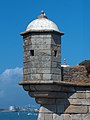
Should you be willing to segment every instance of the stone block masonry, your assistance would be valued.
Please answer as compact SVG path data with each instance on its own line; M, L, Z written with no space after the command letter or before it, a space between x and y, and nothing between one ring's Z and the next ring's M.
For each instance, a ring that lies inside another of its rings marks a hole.
M61 68L61 36L64 35L53 22L49 20L43 11L42 11L40 16L35 20L30 23L27 27L26 31L22 32L21 35L23 36L24 50L24 57L23 64L24 62L23 71L23 81L19 83L19 84L23 86L24 90L28 91L28 92L30 96L35 98L36 102L41 105L40 108L39 113L38 120L90 120L90 66L83 66L77 65L79 66Z
M27 79L28 81L31 80L51 80L55 81L56 80L61 81L61 76L60 55L61 57L60 52L61 47L60 44L61 44L60 39L60 35L58 35L51 33L52 34L48 33L34 33L32 34L31 34L24 36L24 66L23 70L24 78L25 82Z
M45 93L43 93L41 95L41 99L39 95L36 99L37 104L38 103L42 105L41 106L39 112L38 120L90 120L90 88L88 87L84 87L78 86L80 87L74 86L74 90L76 91L72 91L72 89L70 86L68 90L68 87L66 92L64 88L62 92L53 92L49 93L47 92L45 99L44 96ZM71 91L73 92L70 92L70 88L71 88ZM34 95L32 92L32 96ZM40 96L40 93L39 94Z
M78 65L77 66L73 66L62 68L62 80L66 82L70 82L78 84L79 83L90 83L90 75L89 77L90 72L89 74L86 66L82 66Z

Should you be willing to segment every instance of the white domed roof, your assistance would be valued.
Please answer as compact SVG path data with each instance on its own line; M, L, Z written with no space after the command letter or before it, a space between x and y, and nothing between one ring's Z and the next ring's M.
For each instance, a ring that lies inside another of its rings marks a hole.
M46 17L44 12L42 10L40 17L39 15L38 19L33 20L27 27L26 31L46 31L53 30L59 32L60 32L56 24L50 20Z

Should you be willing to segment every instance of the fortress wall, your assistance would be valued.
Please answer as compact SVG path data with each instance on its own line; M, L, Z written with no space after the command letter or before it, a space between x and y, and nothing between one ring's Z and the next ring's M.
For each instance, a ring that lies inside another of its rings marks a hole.
M69 89L65 90L62 92L52 92L52 94L49 94L48 97L44 98L37 98L36 100L40 105L41 103L41 106L39 112L38 120L90 120L90 87L69 87ZM53 97L54 96L56 97Z
M88 67L89 68L88 66L82 66L76 65L78 66L74 66L66 67L62 68L62 79L63 81L72 82L90 82L90 75Z

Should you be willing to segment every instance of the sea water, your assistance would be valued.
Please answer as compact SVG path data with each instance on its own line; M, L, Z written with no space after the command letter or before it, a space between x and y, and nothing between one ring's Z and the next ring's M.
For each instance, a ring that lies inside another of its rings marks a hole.
M27 113L29 112L0 112L0 120L37 120L38 116L38 113L32 112Z

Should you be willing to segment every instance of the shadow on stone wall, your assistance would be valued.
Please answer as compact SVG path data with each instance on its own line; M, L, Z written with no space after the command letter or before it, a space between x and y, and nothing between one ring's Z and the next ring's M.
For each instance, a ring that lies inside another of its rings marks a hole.
M48 96L50 97L46 98L48 97L44 98L36 98L36 102L40 104L41 104L41 106L39 112L40 114L43 113L45 118L45 114L47 117L47 113L50 116L52 116L52 118L56 116L59 117L61 117L63 115L64 118L67 115L73 116L78 114L82 117L83 115L83 119L81 120L85 120L84 119L85 116L89 117L90 120L90 110L89 112L90 104L90 88L89 86L85 87L87 86L73 86L73 90L76 90L74 91L70 91L70 87L71 87L72 90L72 87L70 86L67 87L67 86L65 87L69 90L68 91L64 90L66 91L54 92L52 92L48 93ZM54 96L56 97L53 97Z

